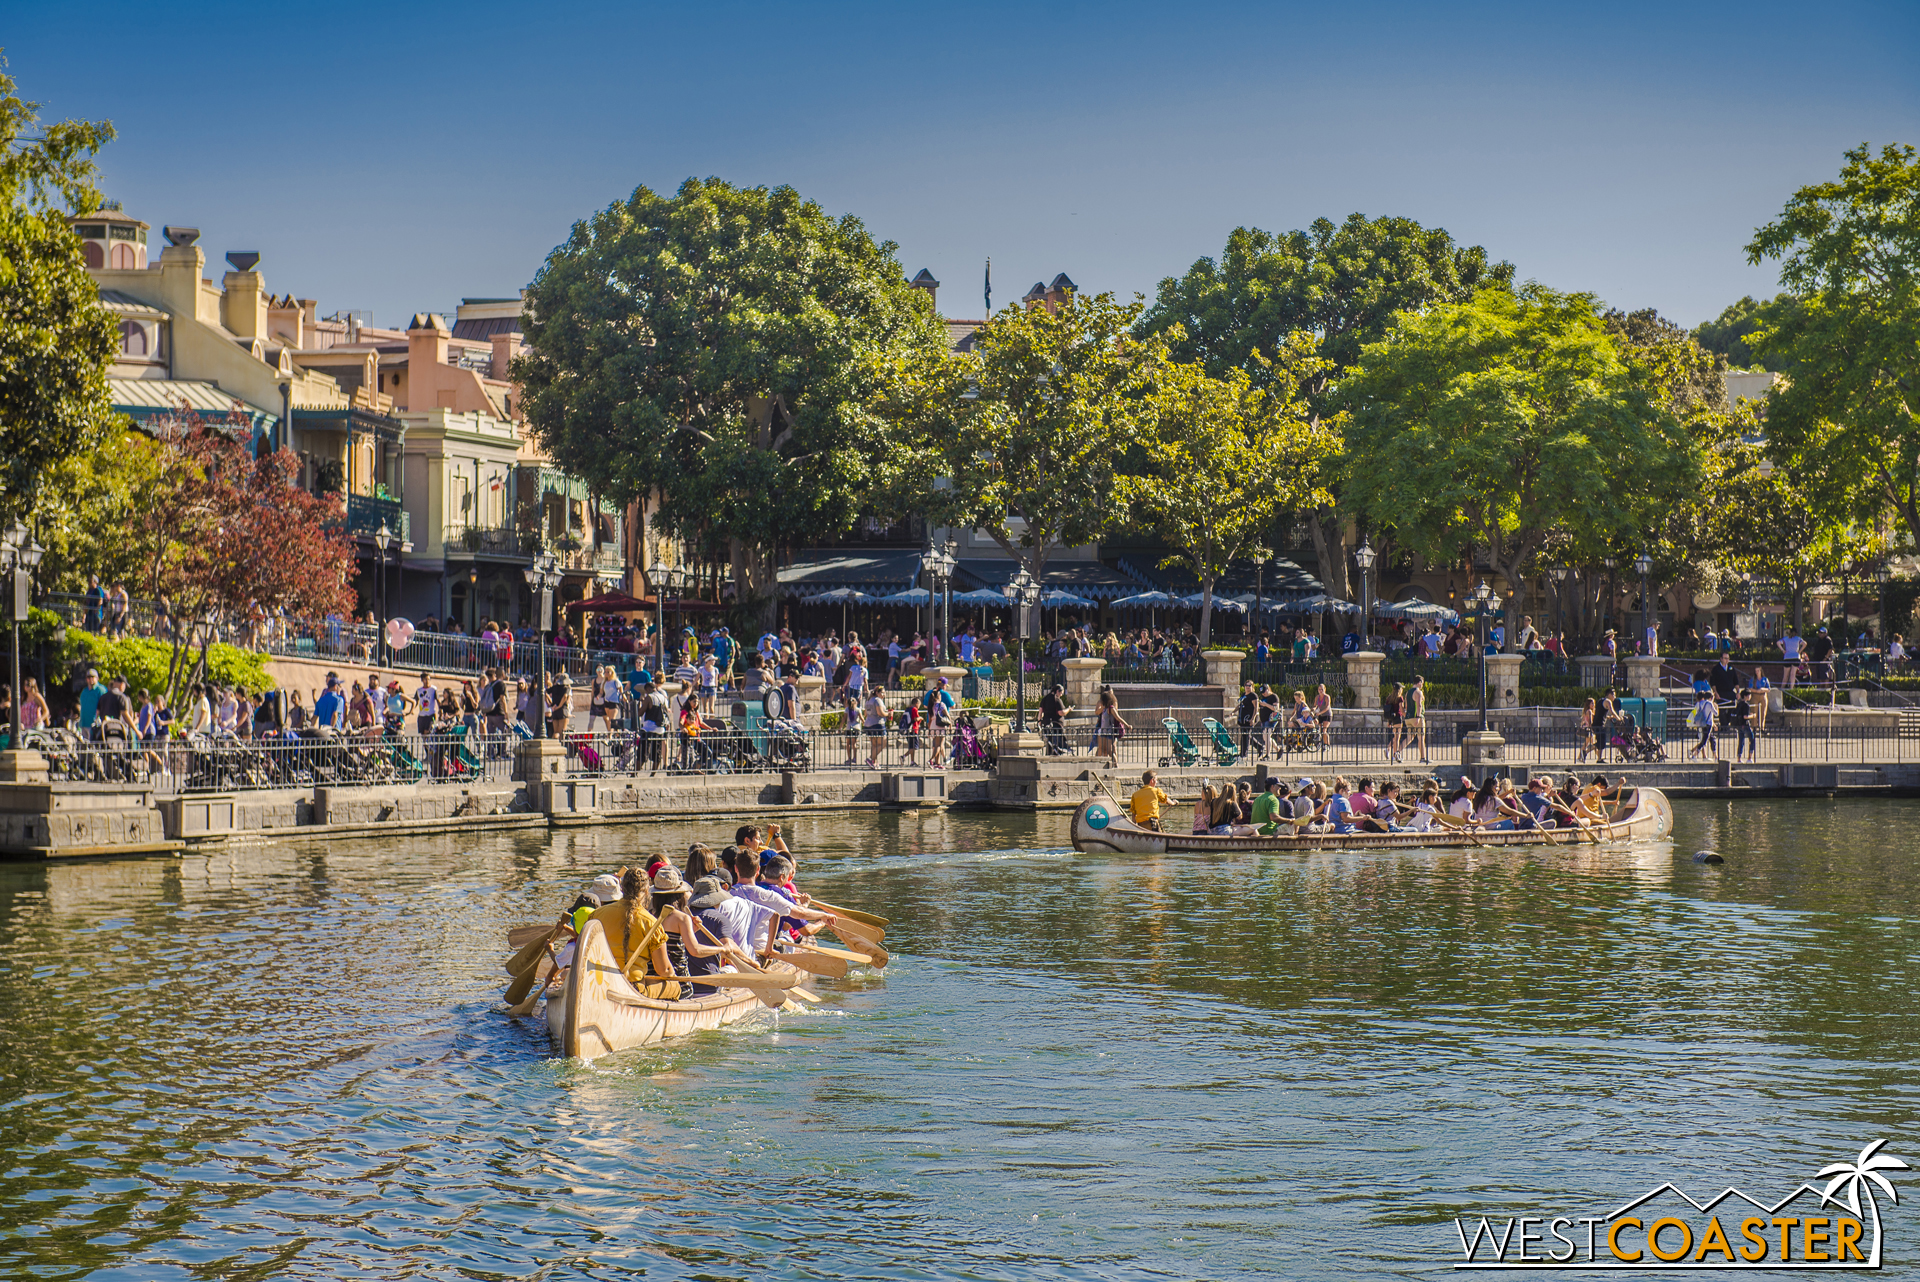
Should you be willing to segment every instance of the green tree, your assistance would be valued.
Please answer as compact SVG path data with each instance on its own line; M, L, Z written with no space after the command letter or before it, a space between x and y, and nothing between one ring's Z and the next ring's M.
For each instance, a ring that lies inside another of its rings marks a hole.
M8 520L33 514L41 480L52 465L92 450L115 419L104 375L118 345L117 329L98 303L97 289L86 271L80 242L62 211L80 215L100 207L93 154L114 136L110 123L40 123L37 103L21 100L11 77L0 71L0 506Z
M1356 212L1339 225L1321 218L1309 228L1276 235L1252 227L1233 230L1219 259L1200 258L1181 277L1162 280L1141 329L1165 335L1175 360L1200 363L1216 378L1235 368L1247 369L1258 382L1273 374L1254 365L1252 353L1280 351L1296 331L1318 335L1324 361L1301 389L1312 412L1324 417L1337 411L1335 388L1359 361L1364 346L1381 340L1400 313L1469 300L1480 288L1510 288L1513 265L1490 261L1484 248L1457 246L1447 231L1397 217L1368 218ZM1347 596L1348 534L1351 518L1336 480L1331 498L1308 522L1325 586L1336 596Z
M1037 576L1056 547L1094 542L1125 517L1124 505L1115 500L1116 469L1153 415L1153 394L1166 362L1163 343L1131 335L1142 306L1118 304L1109 294L1087 297L1075 294L1053 311L1045 307L1006 309L974 333L971 351L896 361L887 372L887 415L897 426L913 469L907 480L917 508L939 525L980 528Z
M133 595L151 597L170 589L161 570L176 556L180 531L159 526L147 518L184 477L178 451L140 431L123 426L110 428L96 449L60 460L48 469L40 491L35 536L47 548L38 581L51 591L83 592L89 575L98 573L104 583L124 582Z
M907 286L891 242L877 243L855 217L834 218L787 187L743 189L710 179L686 181L671 198L643 188L575 226L568 241L554 250L528 290L528 351L515 364L533 437L557 464L615 503L658 497L658 518L681 537L727 548L744 595L769 601L774 587L774 551L848 530L870 494L896 483L901 463L897 444L870 408L886 353L945 351L945 335L923 293Z
M1215 582L1286 512L1315 508L1329 502L1321 467L1338 453L1340 416L1324 421L1313 415L1296 390L1318 374L1313 335L1295 334L1277 356L1285 375L1258 387L1247 369L1235 367L1216 379L1196 363L1171 364L1163 373L1154 397L1151 431L1144 433L1139 447L1148 469L1119 478L1117 493L1134 504L1178 553L1161 561L1162 566L1186 565L1203 585L1199 643L1209 642ZM1264 373L1267 359L1255 351L1251 363Z
M1717 318L1702 323L1693 330L1693 336L1702 348L1723 357L1729 366L1741 369L1767 369L1786 372L1784 367L1790 363L1776 358L1770 363L1755 347L1755 338L1778 314L1791 307L1795 301L1790 295L1783 294L1764 302L1747 295L1724 309Z
M1781 283L1802 303L1774 317L1750 340L1770 364L1777 359L1793 361L1792 376L1770 394L1767 415L1770 453L1790 469L1820 507L1835 508L1865 479L1873 481L1879 499L1897 510L1910 539L1920 540L1920 428L1913 409L1920 390L1920 163L1912 146L1888 145L1876 156L1864 145L1848 151L1838 180L1804 187L1792 196L1778 219L1759 229L1746 248L1750 263L1779 258Z
M1366 347L1356 373L1342 389L1353 410L1347 436L1349 499L1370 521L1435 563L1458 561L1476 547L1505 580L1512 609L1529 568L1555 531L1575 530L1586 539L1638 539L1645 510L1691 486L1697 461L1671 415L1659 406L1643 372L1624 359L1591 298L1529 286L1518 292L1484 291L1471 301L1404 316L1386 340Z

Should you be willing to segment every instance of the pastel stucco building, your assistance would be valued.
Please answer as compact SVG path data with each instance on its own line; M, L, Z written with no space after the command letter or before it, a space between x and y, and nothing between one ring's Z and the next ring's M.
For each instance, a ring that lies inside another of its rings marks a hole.
M471 626L483 617L518 621L532 615L522 570L543 546L555 549L566 575L561 599L576 599L623 578L625 531L620 515L591 502L582 483L552 468L526 437L509 368L521 345L520 299L467 299L453 318L418 312L405 329L379 329L351 312L321 316L317 300L269 293L256 251L234 251L216 285L195 228L169 226L157 261L150 259L149 224L110 208L72 220L103 305L118 321L122 344L108 378L115 406L140 422L191 410L211 419L244 414L259 448L289 448L300 461L300 484L317 493L342 493L360 554L360 608Z

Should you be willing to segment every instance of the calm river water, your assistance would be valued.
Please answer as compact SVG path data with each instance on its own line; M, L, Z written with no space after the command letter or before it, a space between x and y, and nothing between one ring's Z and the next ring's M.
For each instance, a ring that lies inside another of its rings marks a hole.
M273 844L162 861L0 868L0 1275L129 1279L296 1278L1101 1279L1439 1275L1458 1252L1452 1216L1614 1206L1667 1178L1701 1197L1731 1184L1780 1190L1879 1137L1918 1163L1920 802L1680 803L1677 839L1642 847L1136 860L1070 854L1063 817L824 815L792 826L804 886L893 918L886 974L817 983L822 1005L582 1066L552 1060L542 1024L500 1015L504 926L552 917L586 879L636 851L727 841L730 824L665 824L562 834ZM1920 1236L1905 1199L1887 1215L1891 1272L1913 1274ZM1727 853L1722 868L1690 860L1702 845Z

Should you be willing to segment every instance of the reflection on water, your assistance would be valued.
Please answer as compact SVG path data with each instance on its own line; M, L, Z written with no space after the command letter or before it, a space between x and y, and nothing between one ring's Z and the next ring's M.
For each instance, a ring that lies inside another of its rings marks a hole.
M0 869L0 1015L7 1069L0 1091L0 1247L7 1275L108 1278L569 1276L975 1278L1346 1277L1444 1268L1454 1214L1602 1204L1655 1183L1780 1185L1885 1134L1911 1159L1916 1050L1914 802L1681 803L1674 842L1616 847L1129 858L1072 856L1064 816L822 814L789 826L807 881L826 898L891 916L889 971L818 983L823 1005L581 1067L551 1060L542 1025L498 1016L502 928L553 914L582 881L634 851L725 840L731 825L660 825L558 833L263 845L169 860ZM1894 1220L1889 1250L1913 1258L1920 1239ZM1720 868L1691 862L1707 846L1728 855Z

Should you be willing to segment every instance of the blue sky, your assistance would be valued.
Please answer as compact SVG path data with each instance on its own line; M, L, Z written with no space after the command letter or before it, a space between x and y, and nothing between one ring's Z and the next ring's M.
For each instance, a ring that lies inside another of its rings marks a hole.
M1773 272L1746 266L1741 246L1798 185L1833 176L1848 145L1920 140L1920 4L1483 5L783 4L164 6L0 1L9 70L49 117L111 118L120 134L103 158L108 193L146 222L195 224L214 263L229 249L258 249L269 288L373 312L379 324L523 286L574 220L644 184L668 192L690 174L793 187L898 244L904 271L933 270L948 315L979 316L982 260L993 257L996 307L1063 270L1084 289L1148 293L1246 223L1277 231L1355 212L1412 216L1515 263L1521 276L1697 323L1744 293L1772 292Z

